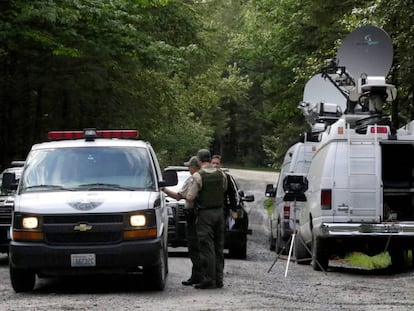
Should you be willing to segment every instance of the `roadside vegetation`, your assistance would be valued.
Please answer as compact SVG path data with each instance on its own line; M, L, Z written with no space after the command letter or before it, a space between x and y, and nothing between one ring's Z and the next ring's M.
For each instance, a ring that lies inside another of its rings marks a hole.
M412 49L414 38L413 19L414 5L412 1L390 0L350 1L318 0L314 1L296 0L99 0L2 0L0 4L0 151L0 165L4 166L16 159L24 159L31 144L46 140L47 130L92 128L138 128L142 139L152 142L163 166L181 163L201 147L209 147L216 153L222 154L226 162L242 166L263 167L277 167L287 148L296 141L307 128L301 112L297 107L302 98L304 84L312 76L318 73L327 58L333 58L342 38L361 25L372 24L384 28L392 37L395 51L394 64L388 80L398 87L398 100L389 109L396 124L414 116L414 99Z

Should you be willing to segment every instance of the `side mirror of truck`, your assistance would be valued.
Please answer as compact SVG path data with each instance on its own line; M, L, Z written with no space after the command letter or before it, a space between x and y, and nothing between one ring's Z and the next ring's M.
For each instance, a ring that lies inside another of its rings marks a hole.
M16 173L6 172L4 174L3 172L1 188L10 191L14 191L16 190L18 185L18 181L16 178Z
M285 192L285 195L283 199L285 201L306 201L305 191L308 189L308 181L306 177L302 175L288 175L284 178L283 183L283 188Z
M159 187L166 187L173 186L177 185L178 181L178 179L177 172L174 170L165 170L163 173L163 180L159 182Z
M265 196L268 197L275 197L276 195L276 188L272 185L274 184L267 184L266 187L265 192Z

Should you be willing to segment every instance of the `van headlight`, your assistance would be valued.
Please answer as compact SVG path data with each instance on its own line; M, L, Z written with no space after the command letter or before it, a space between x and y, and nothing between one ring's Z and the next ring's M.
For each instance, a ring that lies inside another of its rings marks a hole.
M37 217L33 216L27 216L29 217L24 217L22 220L22 225L23 229L37 229L39 225L39 221Z
M126 240L157 238L157 224L155 210L152 209L150 210L137 211L129 214L125 214L124 223L125 226L123 236L125 240Z
M131 215L130 218L130 225L133 227L142 227L146 225L146 216L144 215Z

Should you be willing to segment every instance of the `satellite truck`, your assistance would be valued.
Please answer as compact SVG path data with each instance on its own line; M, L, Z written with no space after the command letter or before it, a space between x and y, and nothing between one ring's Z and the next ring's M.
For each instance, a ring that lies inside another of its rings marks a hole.
M296 259L304 264L307 258L315 270L327 270L330 259L334 255L342 256L351 251L359 251L372 255L385 251L390 253L393 268L402 268L408 252L414 248L414 120L397 130L393 127L390 116L383 111L384 105L396 99L396 87L386 83L386 76L391 68L393 57L393 49L390 37L384 30L374 26L364 26L357 29L346 37L338 51L336 59L323 68L314 88L324 92L322 79L330 82L346 100L345 110L342 102L323 103L317 100L300 104L306 120L311 126L313 132L320 128L319 141L307 174L306 202L302 202L299 214L299 228L297 236L304 243L294 243ZM341 115L331 122L320 115Z
M320 75L315 75L305 85L303 96L303 101L298 106L304 110L305 118L311 126L311 130L303 135L303 140L294 144L286 151L278 179L276 185L270 184L266 185L265 195L268 197L274 197L275 202L270 217L270 224L269 249L275 251L279 254L287 254L289 249L289 242L293 233L297 230L297 221L299 218L299 212L303 203L300 201L287 201L285 190L283 186L285 180L292 176L306 176L318 143L318 135L325 130L327 125L331 124L337 121L346 107L346 99L331 82Z

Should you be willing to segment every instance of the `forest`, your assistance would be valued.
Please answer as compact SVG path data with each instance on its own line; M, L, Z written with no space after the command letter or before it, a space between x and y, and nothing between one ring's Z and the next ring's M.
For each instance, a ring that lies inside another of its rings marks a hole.
M391 37L394 49L394 62L387 81L398 88L398 99L386 110L391 114L395 126L400 126L414 117L414 2L410 0L336 1L330 0L37 0L0 0L0 166L5 167L13 160L24 159L32 144L47 140L47 131L94 127L101 129L139 129L141 139L151 142L163 165L180 164L200 148L207 148L222 155L225 164L249 167L278 167L287 148L301 137L307 126L301 111L297 107L302 98L304 85L308 79L319 72L326 60L335 56L337 48L345 36L361 25L373 25L383 28Z

